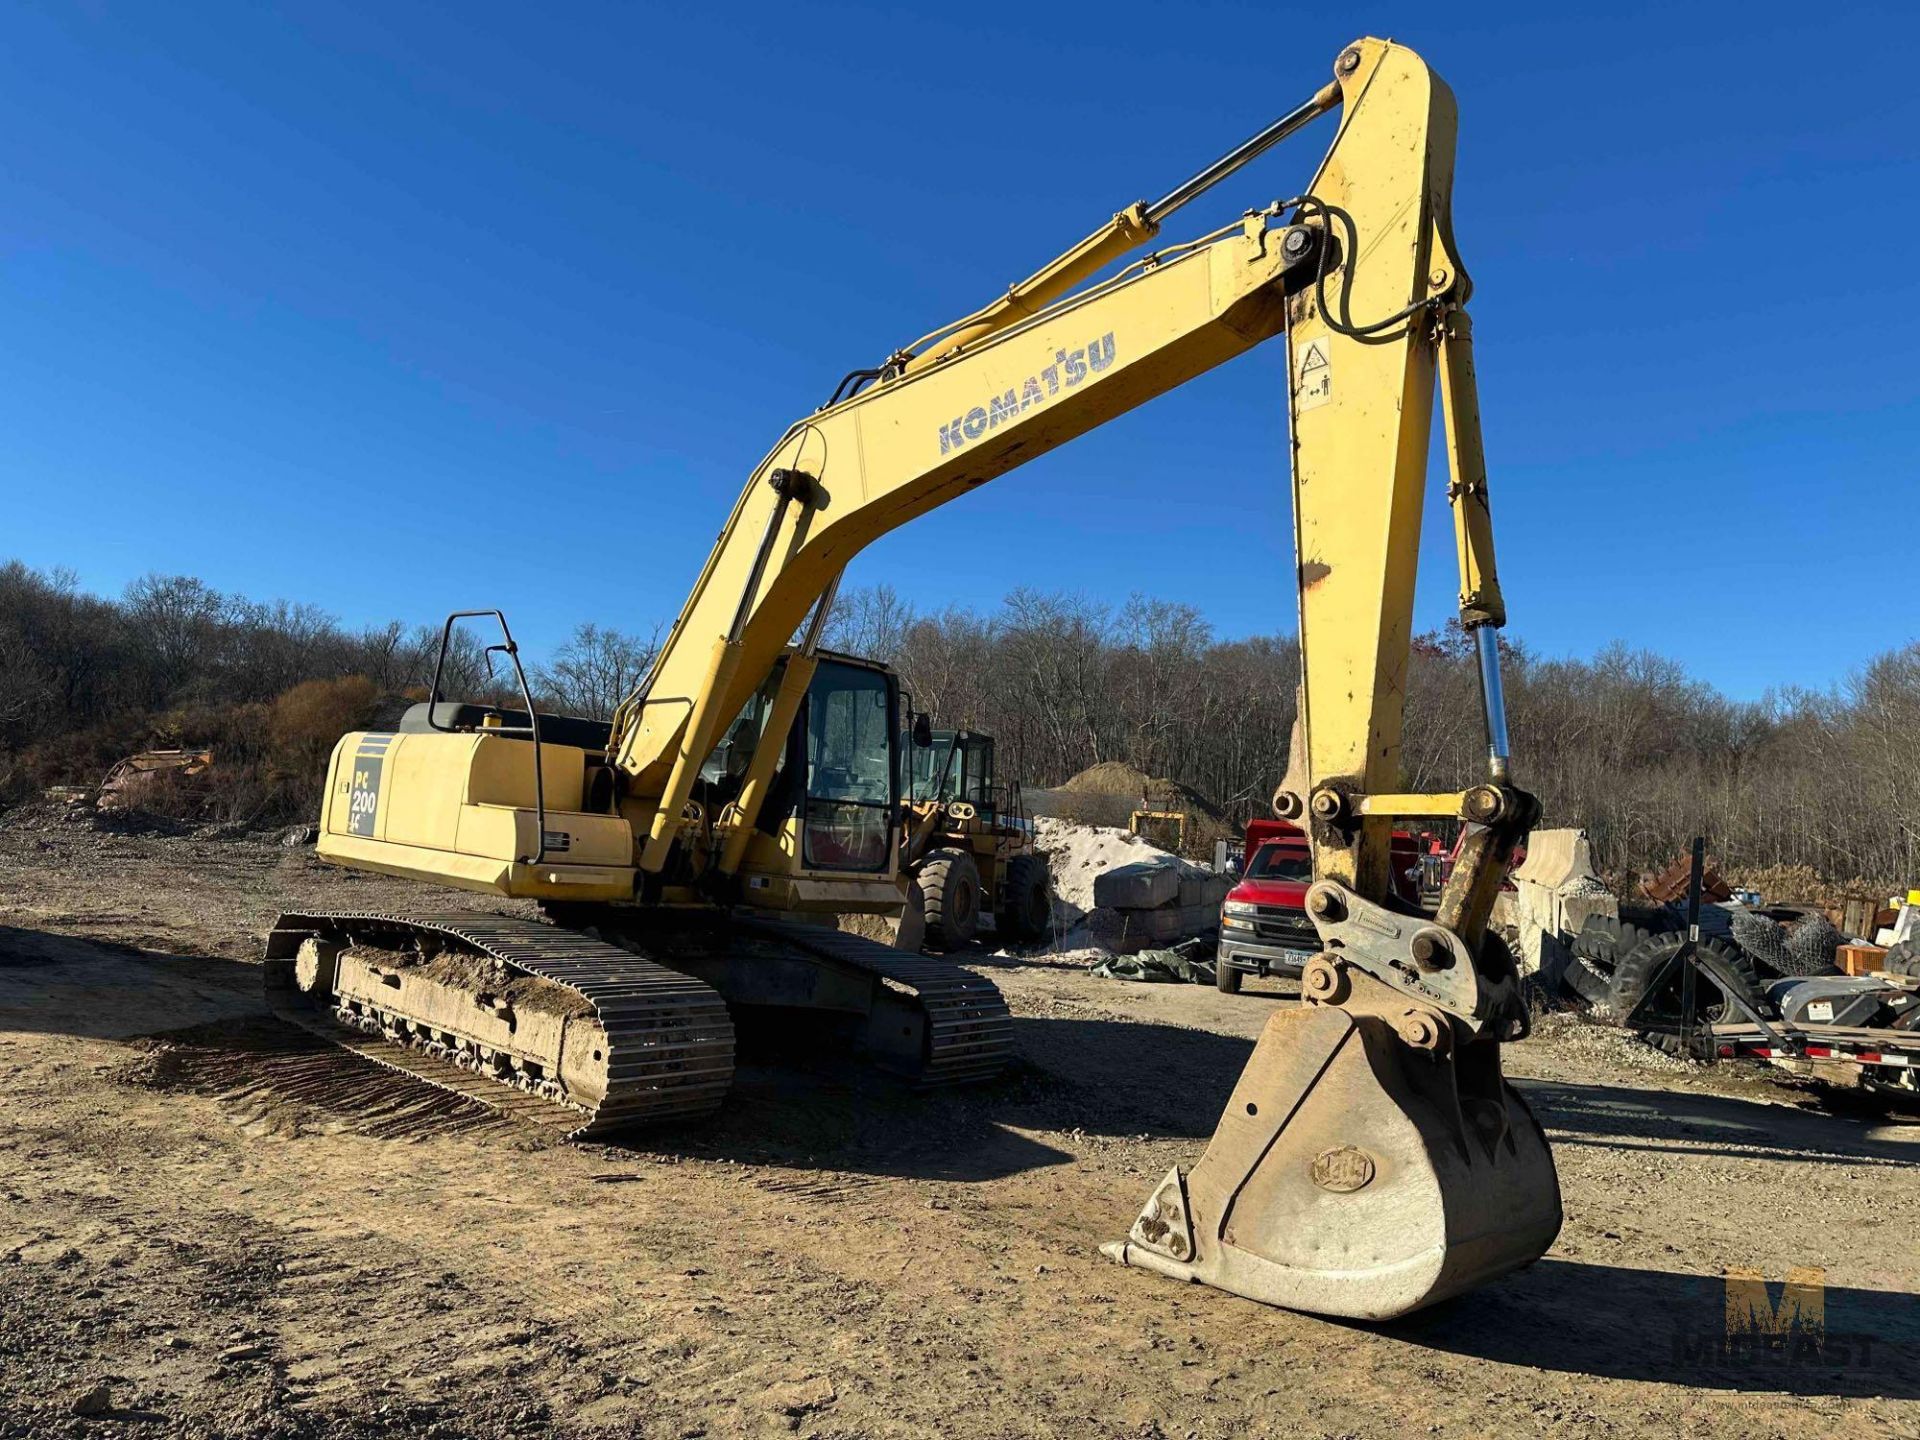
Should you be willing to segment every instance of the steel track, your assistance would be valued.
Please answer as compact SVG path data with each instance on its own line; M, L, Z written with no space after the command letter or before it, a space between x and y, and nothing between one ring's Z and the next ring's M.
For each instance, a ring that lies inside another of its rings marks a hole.
M721 1106L733 1075L734 1032L723 999L706 984L611 944L539 922L470 911L428 915L354 911L283 913L269 937L266 952L269 997L277 1009L302 1011L300 1021L372 1060L440 1087L546 1125L560 1123L554 1112L571 1122L571 1139L598 1139L641 1125L709 1116ZM385 1039L357 1035L336 1021L321 1028L308 1022L322 1015L292 984L292 960L302 941L316 937L387 945L411 935L451 941L523 972L568 987L590 1003L607 1036L605 1097L593 1108L523 1092L420 1050L394 1051Z

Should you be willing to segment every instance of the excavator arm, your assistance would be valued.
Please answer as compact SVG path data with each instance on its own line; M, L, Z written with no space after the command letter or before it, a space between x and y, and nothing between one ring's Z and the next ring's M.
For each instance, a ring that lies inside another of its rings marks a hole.
M987 307L891 355L865 388L792 425L744 486L646 681L616 716L610 754L646 815L639 869L656 876L667 866L700 766L810 613L815 621L771 715L789 721L811 673L811 652L844 565L877 537L1273 337L1288 334L1306 703L1302 706L1312 771L1328 788L1319 805L1346 791L1384 796L1396 788L1404 676L1435 368L1443 372L1465 624L1480 633L1490 696L1498 702L1495 628L1505 621L1493 560L1465 302L1470 285L1453 249L1450 214L1454 113L1451 92L1406 48L1366 39L1343 51L1335 79L1304 103L1157 202L1136 204ZM1106 264L1157 235L1166 216L1314 119L1338 107L1342 125L1309 191L1198 240L1152 253L1112 278L1070 294ZM1355 835L1325 847L1328 872L1384 896L1388 810L1377 798ZM720 827L737 838L751 828L765 779L752 774ZM719 851L723 874L739 863L739 839ZM1497 702L1489 723L1505 735Z

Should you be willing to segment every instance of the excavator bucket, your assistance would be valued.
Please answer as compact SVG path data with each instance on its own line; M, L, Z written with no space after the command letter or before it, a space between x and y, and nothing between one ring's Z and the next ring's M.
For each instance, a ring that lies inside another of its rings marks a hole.
M1281 1307L1354 1319L1389 1320L1537 1260L1557 1235L1562 1219L1556 1171L1544 1135L1524 1101L1499 1075L1497 1044L1478 1041L1451 1058L1413 1048L1382 1018L1330 1006L1309 1006L1272 1015L1199 1164L1171 1172L1156 1189L1126 1240L1102 1247L1111 1258Z

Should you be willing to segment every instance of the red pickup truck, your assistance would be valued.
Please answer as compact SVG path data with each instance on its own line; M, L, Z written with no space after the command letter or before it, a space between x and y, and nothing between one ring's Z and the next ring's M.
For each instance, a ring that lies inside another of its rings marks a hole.
M1280 820L1252 820L1246 827L1243 877L1224 899L1215 970L1217 988L1226 993L1239 993L1244 975L1299 977L1306 963L1320 951L1317 932L1304 908L1305 893L1313 878L1307 837L1298 827ZM1393 883L1397 896L1412 906L1419 902L1416 873L1420 864L1419 845L1412 835L1395 831L1391 846Z

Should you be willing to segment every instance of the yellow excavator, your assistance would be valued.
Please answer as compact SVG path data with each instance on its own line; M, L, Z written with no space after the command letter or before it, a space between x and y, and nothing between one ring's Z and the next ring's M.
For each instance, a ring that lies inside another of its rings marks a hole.
M1011 1052L1012 1022L996 987L959 966L840 933L808 917L899 907L900 694L888 670L819 645L843 568L875 538L1270 339L1285 338L1303 673L1299 737L1274 809L1308 829L1316 877L1306 899L1323 951L1305 970L1302 1005L1272 1015L1202 1157L1164 1177L1113 1258L1296 1310L1355 1317L1393 1317L1533 1261L1561 1223L1557 1177L1542 1130L1501 1073L1501 1045L1529 1028L1513 960L1486 922L1511 849L1537 819L1537 803L1510 780L1496 631L1506 620L1494 564L1463 270L1449 214L1457 114L1451 92L1409 48L1367 37L1339 53L1330 83L1159 201L1135 204L994 302L847 377L820 409L788 428L749 477L652 670L606 725L538 714L504 620L492 611L525 708L460 704L434 693L392 732L344 736L331 761L318 850L334 863L540 903L546 922L476 911L286 914L268 941L268 984L277 996L402 1069L555 1115L584 1136L709 1112L725 1099L737 1016L771 1009L821 1033L845 1032L881 1064L922 1085L991 1077ZM1490 761L1487 776L1448 794L1403 793L1400 748L1422 496L1436 378L1443 402L1464 624L1476 637ZM1320 116L1339 112L1331 146L1306 191L1104 274L1193 199ZM1432 914L1403 907L1387 882L1393 826L1446 816L1472 822L1454 873ZM645 499L609 498L609 523L645 513Z

